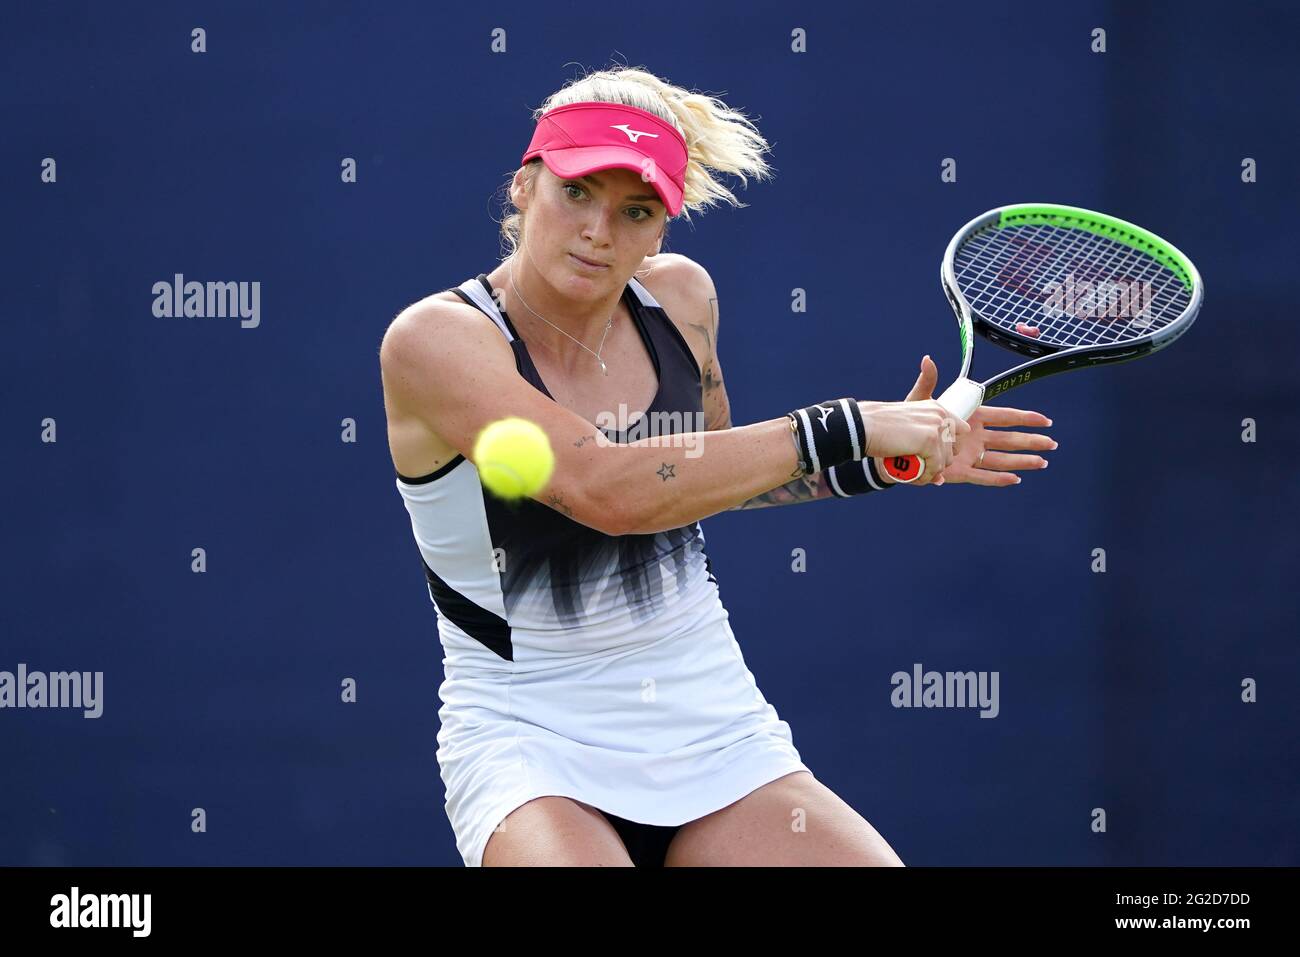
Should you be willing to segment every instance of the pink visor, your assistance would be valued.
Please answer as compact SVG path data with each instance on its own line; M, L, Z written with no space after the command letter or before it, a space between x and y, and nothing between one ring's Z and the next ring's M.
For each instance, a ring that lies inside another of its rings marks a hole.
M525 163L539 155L554 175L565 178L577 178L601 170L621 168L640 173L662 200L670 216L676 216L682 207L688 153L684 138L672 125L649 112L635 107L603 102L580 102L557 107L542 116L521 162Z

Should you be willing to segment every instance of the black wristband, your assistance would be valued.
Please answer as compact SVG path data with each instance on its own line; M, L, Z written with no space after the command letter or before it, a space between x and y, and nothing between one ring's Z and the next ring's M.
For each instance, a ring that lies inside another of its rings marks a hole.
M887 489L897 484L886 480L880 475L873 457L868 456L859 462L834 466L826 471L827 481L833 493L839 497L848 497Z
M788 413L791 422L800 459L805 471L811 473L820 472L838 464L861 460L866 453L867 439L865 424L856 400L848 397L824 402Z

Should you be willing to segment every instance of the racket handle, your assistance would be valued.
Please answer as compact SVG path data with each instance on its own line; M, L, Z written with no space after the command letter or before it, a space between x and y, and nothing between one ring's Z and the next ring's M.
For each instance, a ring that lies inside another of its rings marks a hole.
M956 417L967 420L982 403L984 388L981 384L966 378L959 378L938 397L937 401ZM923 456L908 455L884 457L882 463L885 471L895 482L906 484L914 482L925 474L925 461Z

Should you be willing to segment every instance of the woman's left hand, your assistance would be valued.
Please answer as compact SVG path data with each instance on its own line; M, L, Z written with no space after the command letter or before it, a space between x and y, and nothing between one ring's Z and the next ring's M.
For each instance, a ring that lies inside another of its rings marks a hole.
M1015 431L993 431L991 427L1025 426L1035 428L1051 427L1052 421L1041 413L1005 407L980 406L969 418L970 431L962 434L955 441L953 459L933 487L950 483L968 483L994 487L1004 487L1019 484L1021 479L1012 472L1047 468L1047 460L1039 455L1023 453L1034 451L1048 451L1058 446L1048 435ZM922 361L920 374L906 401L930 399L938 378L937 367L927 355Z

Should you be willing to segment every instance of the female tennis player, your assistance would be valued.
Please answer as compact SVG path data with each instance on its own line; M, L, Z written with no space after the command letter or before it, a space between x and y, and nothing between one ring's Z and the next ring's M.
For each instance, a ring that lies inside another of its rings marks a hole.
M720 512L872 493L890 488L880 458L919 453L932 468L916 485L964 482L1001 487L1020 481L1013 471L1043 467L1051 439L1032 432L991 432L988 426L1047 426L1041 413L981 407L968 423L954 420L931 396L938 372L927 356L907 402L826 399L768 421L733 428L717 350L719 313L710 275L690 258L660 252L669 219L723 200L740 205L713 173L764 178L766 142L747 118L713 97L680 89L638 68L591 73L556 93L535 113L535 132L509 185L510 213L500 225L509 253L494 270L403 309L383 337L381 364L391 455L423 564L445 657L437 754L458 849L467 865L901 865L894 850L863 817L816 779L794 746L790 729L759 691L728 623L698 520ZM550 485L534 498L507 504L482 488L471 454L482 428L508 415L529 419L547 432L557 459ZM636 437L625 421L670 423L666 432ZM636 411L609 428L620 407Z

